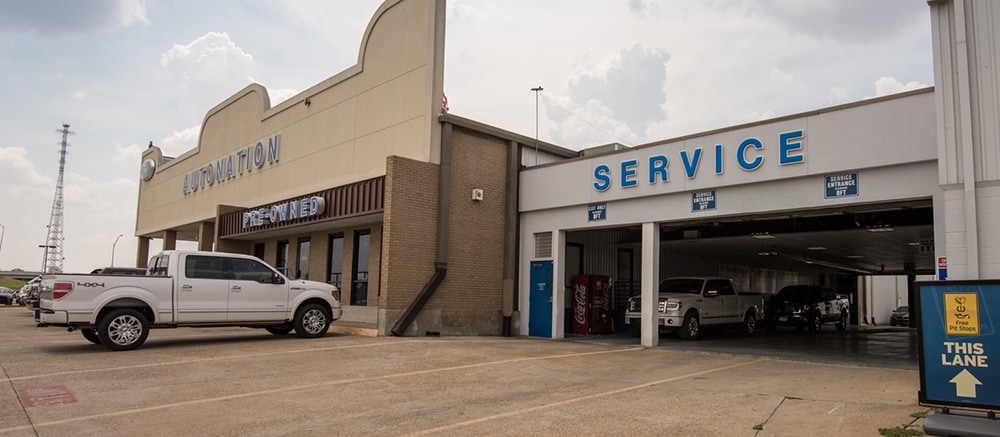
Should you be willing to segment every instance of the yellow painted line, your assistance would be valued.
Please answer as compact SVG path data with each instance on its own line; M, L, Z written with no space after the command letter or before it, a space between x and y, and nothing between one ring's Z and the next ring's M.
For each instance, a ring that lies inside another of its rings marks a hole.
M671 382L717 372L724 371L768 361L767 359L758 359L756 360L702 371L645 383L623 388L565 400L557 402L479 418L425 430L410 434L404 436L421 436L460 428L502 418L511 417L557 407L637 390Z
M311 383L307 385L293 386L201 399L105 413L64 419L6 428L0 428L0 434L60 425L70 423L116 417L187 406L280 393L313 390L339 385L409 377L458 370L499 365L513 363L606 354L622 352L644 350L640 348L627 348L602 351L564 354L533 357L517 358L479 363L378 376L336 380L319 383Z

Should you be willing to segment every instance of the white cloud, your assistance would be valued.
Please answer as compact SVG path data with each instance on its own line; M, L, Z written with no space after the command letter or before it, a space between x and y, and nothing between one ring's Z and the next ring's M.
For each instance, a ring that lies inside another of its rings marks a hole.
M134 165L137 169L137 175L142 152L146 148L137 144L133 144L126 146L122 146L118 144L114 144L115 152L112 159L115 163L127 165Z
M650 124L664 120L666 116L663 106L666 100L664 89L666 74L666 63L671 57L665 50L657 48L648 48L639 43L633 43L619 49L618 53L601 71L581 73L569 79L569 99L574 107L602 107L602 114L593 114L613 119L628 125L630 132L643 135Z
M299 90L285 88L273 89L267 88L271 106L273 107L295 95L299 93Z
M166 156L178 156L197 147L201 126L200 124L179 131L175 131L169 136L163 139L160 143L155 145L159 147Z
M654 18L659 17L660 13L659 5L648 0L628 0L628 7L631 13L640 18Z
M875 82L875 97L889 95L928 87L928 85L913 81L908 82L904 84L898 80L892 77L882 77Z
M209 32L185 45L176 44L169 50L161 55L161 66L167 69L178 79L185 82L207 82L211 83L247 80L254 63L253 57L244 51L230 40L228 33Z

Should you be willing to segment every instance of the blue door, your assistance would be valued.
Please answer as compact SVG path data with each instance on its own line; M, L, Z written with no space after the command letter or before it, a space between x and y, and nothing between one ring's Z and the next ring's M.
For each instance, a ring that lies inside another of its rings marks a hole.
M529 336L552 338L552 320L553 270L553 261L548 261L531 261L530 276L531 287L530 294L529 323Z

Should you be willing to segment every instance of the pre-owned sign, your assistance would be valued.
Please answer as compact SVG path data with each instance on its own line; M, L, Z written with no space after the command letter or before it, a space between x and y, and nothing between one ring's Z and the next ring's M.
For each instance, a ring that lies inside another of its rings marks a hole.
M1000 281L988 281L919 282L914 309L918 324L921 388L918 401L923 405L962 408L1000 412L1000 343L996 323L1000 322Z

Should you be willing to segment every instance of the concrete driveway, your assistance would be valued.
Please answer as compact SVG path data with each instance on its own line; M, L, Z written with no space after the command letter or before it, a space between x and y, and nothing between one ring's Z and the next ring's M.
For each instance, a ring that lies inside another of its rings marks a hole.
M0 307L0 365L5 383L0 393L0 436L173 435L582 435L879 436L879 429L912 426L919 430L921 420L913 417L929 410L917 405L918 373L914 370L808 362L776 358L564 341L492 337L372 337L336 334L310 340L239 328L154 330L141 350L114 353L58 328L35 328L30 312L19 307Z

